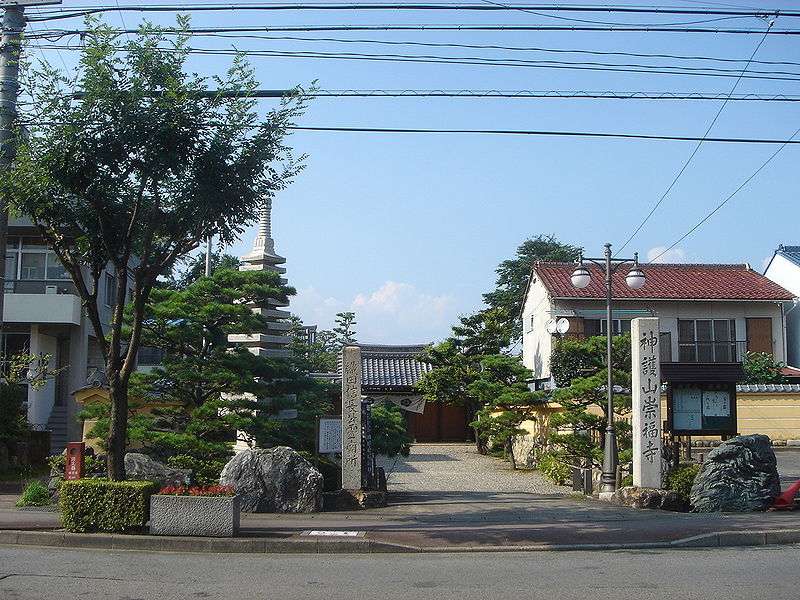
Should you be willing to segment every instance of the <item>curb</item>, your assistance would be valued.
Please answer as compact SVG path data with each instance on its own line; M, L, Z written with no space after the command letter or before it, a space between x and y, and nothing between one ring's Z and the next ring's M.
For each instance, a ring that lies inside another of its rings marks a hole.
M0 531L0 545L25 545L49 547L192 553L289 553L326 554L506 552L577 551L598 551L617 550L785 545L800 543L800 529L787 530L725 531L698 535L667 542L584 544L543 544L508 546L487 545L423 547L367 539L347 540L282 539L278 540L259 538L241 539L109 534L91 534L6 530Z

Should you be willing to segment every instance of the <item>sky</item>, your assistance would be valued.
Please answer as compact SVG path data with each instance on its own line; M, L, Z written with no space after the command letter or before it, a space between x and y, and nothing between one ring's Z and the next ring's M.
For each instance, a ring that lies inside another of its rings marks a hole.
M304 170L273 201L272 222L276 251L286 258L287 280L298 290L289 308L307 324L331 329L337 312L356 312L356 338L363 343L402 344L436 342L447 336L459 317L482 309L482 294L495 288L496 269L524 241L541 233L584 248L587 256L601 256L606 242L625 259L637 251L644 262L747 263L761 272L779 244L798 245L798 145L601 137L459 133L375 133L296 130L288 139L296 155L306 155ZM192 48L272 52L249 57L263 90L315 85L322 90L499 90L503 91L688 93L714 95L714 100L549 98L315 97L296 125L303 127L549 131L707 138L790 140L800 126L798 102L724 100L727 96L800 97L800 37L779 32L800 29L800 18L778 16L765 36L770 19L692 15L642 15L611 12L546 12L521 9L527 2L473 2L510 11L350 10L196 11L191 8L216 3L202 0L188 3L64 0L60 7L30 7L26 12L32 19L86 6L108 6L102 18L113 27L134 28L145 18L158 24L174 24L174 12L144 13L117 10L129 6L182 5L196 28L361 25L529 25L583 27L679 24L686 28L753 30L747 33L502 30L418 30L253 32L226 37L194 36ZM46 56L55 67L74 69L79 37L53 35L54 42L33 41L29 51L34 58ZM798 8L794 1L773 1L767 5L671 0L671 8L757 9L765 14ZM188 68L208 77L226 71L232 57L193 53ZM81 30L81 18L29 22L29 34ZM226 252L241 256L251 250L255 224ZM335 53L338 58L285 57L285 53ZM266 114L277 102L263 99L258 108ZM603 7L603 2L582 2L581 6ZM642 2L613 5L644 6Z

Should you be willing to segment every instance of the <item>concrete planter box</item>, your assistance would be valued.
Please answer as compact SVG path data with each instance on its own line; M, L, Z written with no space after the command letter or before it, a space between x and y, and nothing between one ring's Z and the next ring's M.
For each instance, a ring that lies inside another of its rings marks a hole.
M150 512L150 533L154 535L174 535L220 537L233 537L239 533L241 505L239 496L227 497L152 495L151 499Z

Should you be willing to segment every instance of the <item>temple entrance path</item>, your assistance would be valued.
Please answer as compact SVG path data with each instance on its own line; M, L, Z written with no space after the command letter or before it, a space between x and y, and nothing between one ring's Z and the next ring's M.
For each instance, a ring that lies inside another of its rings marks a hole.
M477 454L475 444L412 444L410 456L381 460L380 464L386 471L389 490L393 492L425 492L448 491L492 492L520 492L560 495L571 492L568 487L556 485L538 472L513 470L509 462L494 457Z

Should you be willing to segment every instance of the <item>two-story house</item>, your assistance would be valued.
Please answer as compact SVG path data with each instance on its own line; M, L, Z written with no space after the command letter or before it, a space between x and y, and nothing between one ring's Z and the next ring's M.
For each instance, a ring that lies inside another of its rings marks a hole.
M791 292L795 297L791 302L787 302L784 310L786 317L787 355L786 362L793 366L800 366L800 305L797 300L800 295L800 246L790 246L780 245L771 259L765 271L765 276Z
M90 375L104 372L104 360L94 339L94 334L71 279L52 251L48 249L28 219L11 218L9 224L5 263L4 333L0 342L4 354L26 353L50 356L49 368L62 370L40 387L28 386L27 417L33 429L47 429L51 431L51 451L61 453L67 441L79 441L82 436L82 427L75 417L82 407L72 397L71 392L85 386ZM116 284L116 274L110 270L102 274L99 293L101 314L104 324L111 319L111 300Z
M629 269L620 268L612 277L613 315L613 334L629 331L631 319L640 316L655 316L660 318L662 362L740 362L747 351L768 352L777 361L786 361L785 302L793 300L794 294L743 264L642 264L647 279L640 289L630 289L624 281ZM558 334L579 339L606 334L605 270L596 265L585 263L591 274L591 283L581 290L572 285L571 275L576 267L574 263L542 263L533 266L523 305L523 364L532 370L538 389L549 387L549 358ZM562 334L548 332L548 320L567 319L568 329Z

